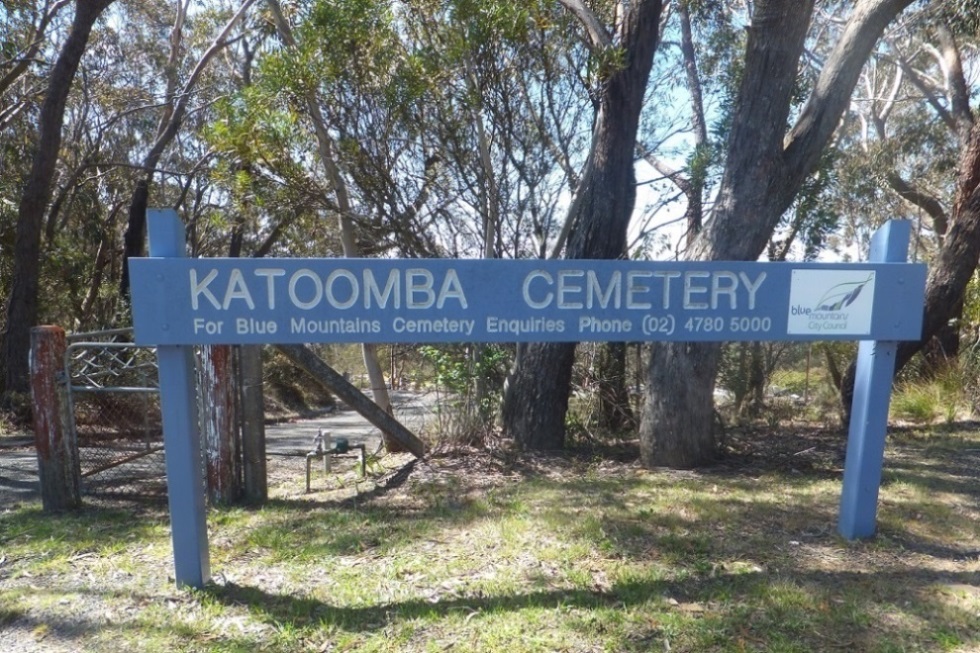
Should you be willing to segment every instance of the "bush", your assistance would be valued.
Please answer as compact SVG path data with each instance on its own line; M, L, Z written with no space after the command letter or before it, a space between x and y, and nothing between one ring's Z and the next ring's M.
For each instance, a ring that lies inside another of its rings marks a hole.
M424 345L418 350L423 360L430 366L436 390L442 397L438 403L436 432L431 439L435 440L435 446L479 446L485 444L494 431L494 417L500 402L507 363L507 355L503 349L494 345L486 345L479 350L480 358L475 361L468 347Z
M918 424L928 424L934 422L940 415L942 403L942 397L937 385L933 383L905 383L898 387L893 393L890 413L893 418L901 419Z

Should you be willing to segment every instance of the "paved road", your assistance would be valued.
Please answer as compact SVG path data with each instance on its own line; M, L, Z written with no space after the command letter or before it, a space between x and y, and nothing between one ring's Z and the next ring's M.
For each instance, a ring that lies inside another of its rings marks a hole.
M343 407L338 410L316 417L266 426L266 441L267 453L271 458L288 455L304 455L314 448L314 439L321 428L330 432L332 438L345 437L351 445L364 444L367 451L372 452L380 447L380 431L351 409ZM22 502L37 500L39 496L36 454L29 437L0 439L0 511ZM394 392L392 396L397 418L409 428L416 431L432 421L434 398L430 395L420 395L416 393Z
M266 426L266 443L267 453L274 455L293 454L305 454L314 448L314 439L320 428L329 432L332 438L346 437L351 445L364 444L367 451L372 452L380 446L381 438L380 431L359 414L349 408L343 407L341 409L313 418ZM432 420L434 398L430 395L395 391L391 394L397 418L410 429L416 431Z
M38 498L40 490L37 472L37 461L35 452L32 446L26 446L30 441L25 438L18 438L14 439L4 438L0 447L0 512L18 503Z

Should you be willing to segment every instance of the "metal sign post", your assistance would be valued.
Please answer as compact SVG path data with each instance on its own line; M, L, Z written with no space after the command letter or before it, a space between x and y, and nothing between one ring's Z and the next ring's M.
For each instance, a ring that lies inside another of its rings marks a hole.
M860 341L859 346L842 490L838 532L848 540L872 537L876 529L877 502L881 479L889 406L898 345L896 341L880 340L876 341ZM873 262L906 262L910 236L910 223L906 221L892 221L884 225L873 235L869 256ZM906 301L903 294L897 293L894 298L903 297L894 303L906 305L908 309L921 312L921 301Z
M873 532L896 341L920 338L926 266L904 263L909 239L909 222L890 222L874 235L870 263L665 262L572 260L186 259L183 228L175 211L149 211L150 258L130 260L135 342L158 347L170 500L178 584L200 587L209 579L209 567L191 346L202 344L454 342L701 341L861 340L839 529L846 538L868 537Z
M206 520L203 473L195 383L193 351L191 346L160 344L157 348L161 411L163 422L168 496L174 552L176 585L202 588L210 578L210 566ZM173 210L149 210L148 214L149 256L178 259L186 256L185 229ZM146 282L134 281L131 292L136 296L146 291Z

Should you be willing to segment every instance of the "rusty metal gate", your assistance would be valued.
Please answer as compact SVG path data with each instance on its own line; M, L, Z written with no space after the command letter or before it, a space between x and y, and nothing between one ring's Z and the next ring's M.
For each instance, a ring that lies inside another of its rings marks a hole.
M155 348L134 345L131 328L69 335L65 359L65 377L71 420L72 436L78 447L83 492L87 494L137 497L165 495L166 488L162 430Z

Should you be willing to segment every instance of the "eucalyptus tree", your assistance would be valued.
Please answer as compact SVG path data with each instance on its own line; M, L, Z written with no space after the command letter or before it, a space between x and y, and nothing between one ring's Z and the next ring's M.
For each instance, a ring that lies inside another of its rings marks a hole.
M592 111L587 89L576 80L583 50L561 35L569 17L548 2L452 2L360 0L348 3L321 2L286 6L267 2L282 47L259 55L254 87L224 106L228 120L220 125L230 136L251 123L258 149L275 146L282 155L259 162L265 174L294 179L321 197L312 204L320 215L336 221L337 246L322 252L353 256L545 256L558 229L556 208L584 157L582 142ZM383 374L366 359L377 402L386 405ZM288 152L273 144L286 139L293 143Z
M3 20L0 24L0 96L5 100L0 111L0 132L30 105L29 99L39 91L29 80L17 93L8 93L18 80L24 81L25 74L30 77L31 66L41 54L53 21L71 0L46 1L42 4L28 3L5 3L1 8Z
M124 239L123 267L120 285L120 294L125 297L129 291L128 268L124 262L129 258L143 253L146 228L146 215L150 186L162 155L176 137L194 98L196 89L202 75L214 57L226 48L235 29L255 0L243 0L234 10L227 22L218 30L208 47L190 64L184 60L188 48L184 40L184 31L190 2L177 2L173 25L169 35L169 54L166 62L158 124L149 149L145 152L138 166L144 175L137 180L129 207L127 227ZM187 67L186 78L182 75Z
M636 193L634 157L640 118L654 55L659 44L662 2L653 0L610 6L607 15L599 15L580 0L562 0L562 4L580 21L583 39L587 42L600 70L601 82L595 97L597 110L593 125L591 147L566 218L568 241L565 258L619 258L625 254L627 230L634 208ZM534 343L527 347L510 380L503 407L504 428L523 447L531 449L550 449L563 447L565 416L576 345Z
M958 348L958 327L967 287L980 259L980 121L973 106L980 82L980 57L977 52L980 4L940 2L923 11L922 19L889 36L889 47L866 72L860 102L855 103L852 120L852 142L865 156L865 162L853 165L858 178L875 180L871 188L861 185L858 192L875 193L895 215L916 221L918 229L917 256L931 263L926 290L922 339L900 344L896 361L899 371L916 353L925 350L941 361L954 358ZM846 409L849 405L854 369L852 364L841 388Z
M791 115L808 36L814 26L815 1L772 0L753 3L738 90L733 107L724 156L724 169L711 217L685 257L691 260L753 260L762 253L785 211L790 207L809 176L814 172L842 117L864 65L885 29L910 4L912 0L860 0L853 4L841 28L830 33L833 40L800 111ZM664 343L654 346L647 372L647 391L640 433L642 458L645 464L690 467L709 461L715 452L711 421L714 383L721 349L717 344Z
M118 214L121 176L109 161L117 159L110 150L126 151L120 134L118 81L126 67L126 59L114 55L112 21L103 21L94 27L65 104L60 151L51 180L51 197L44 213L39 261L40 294L39 319L76 329L88 327L112 309L112 302L101 290L102 277L111 276L115 240L111 225ZM0 130L4 174L1 207L13 207L30 164L23 156L36 141L37 113L50 65L46 59L55 55L71 21L71 12L63 8L71 3L20 3L19 11L50 19L46 32L38 25L25 32L35 41L23 46L25 56L33 52L31 65L21 70L16 80L5 88L4 107L20 109L3 114L10 119ZM0 285L5 293L12 269L0 271ZM0 209L0 224L12 224L14 219ZM6 28L17 24L12 8ZM8 243L12 248L13 227L0 227L12 237ZM3 261L13 263L13 256L4 256Z
M889 23L907 7L913 0L861 0L855 4L827 3L820 5L846 15L833 30L814 24L815 1L771 0L747 4L744 53L732 60L736 90L726 111L720 173L710 216L683 256L690 260L754 260L764 251L776 227L820 162L847 105L863 65ZM712 417L713 390L721 347L714 344L663 343L653 346L647 372L647 390L640 433L642 458L646 464L689 467L709 460L713 456ZM533 346L530 366L516 378L514 401L504 408L507 428L528 447L554 447L562 444L568 377L572 348L560 346ZM603 248L592 247L590 225L604 224L608 241L624 236L634 193L632 186L618 190L617 199L630 207L623 219L582 223L573 227L569 254L599 255ZM826 54L809 84L800 88L801 70L811 64L804 56L808 39L831 39ZM581 17L590 34L600 33L601 22L580 3L566 3ZM629 134L629 155L623 163L631 180L636 130ZM634 64L630 40L618 41L629 62ZM632 114L619 113L621 123L631 124ZM627 11L638 11L643 4L632 3ZM794 110L802 92L806 103ZM636 105L642 104L643 91L636 96ZM586 243L584 250L576 250L575 243ZM622 248L605 256L621 256ZM544 370L541 376L528 370Z
M47 81L47 88L38 117L38 137L32 165L19 202L15 240L13 251L14 267L9 295L6 300L5 322L0 337L0 364L3 368L0 390L8 397L11 393L27 393L29 380L28 357L30 327L37 322L39 300L41 236L44 218L51 197L52 179L58 157L65 108L70 90L94 24L113 0L79 1L75 3L75 11L70 30L61 48Z

